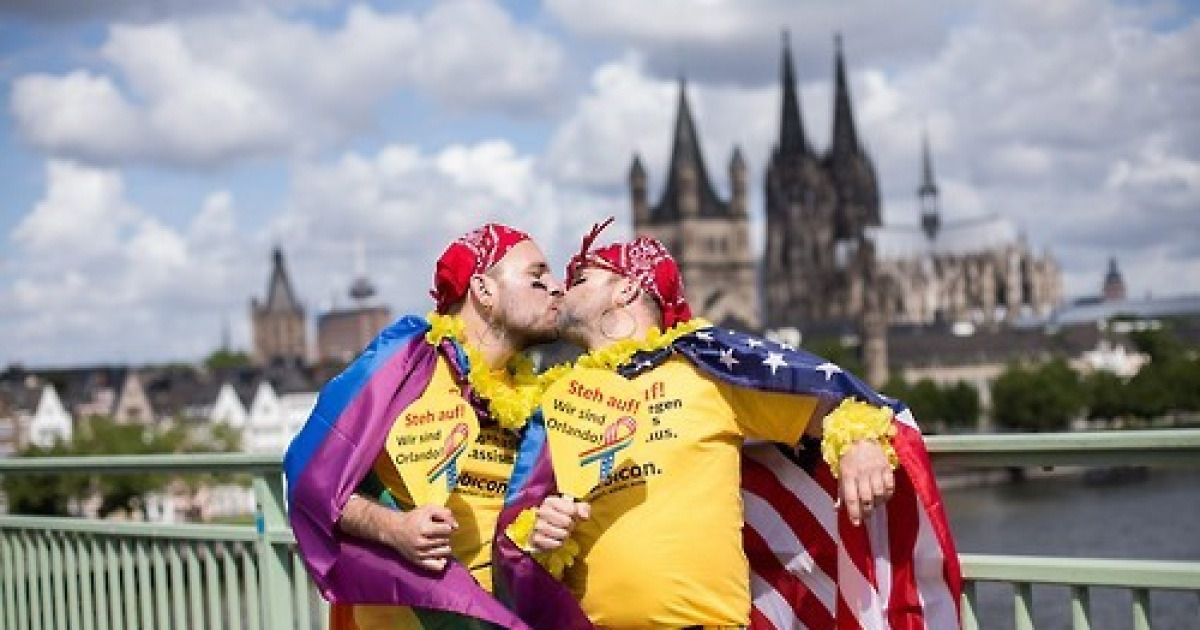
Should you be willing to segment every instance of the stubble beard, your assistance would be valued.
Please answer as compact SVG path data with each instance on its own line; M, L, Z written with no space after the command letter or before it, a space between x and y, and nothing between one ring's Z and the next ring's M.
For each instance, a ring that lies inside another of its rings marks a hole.
M585 348L589 347L589 341L587 320L571 309L564 308L559 312L558 321L558 338L569 343Z

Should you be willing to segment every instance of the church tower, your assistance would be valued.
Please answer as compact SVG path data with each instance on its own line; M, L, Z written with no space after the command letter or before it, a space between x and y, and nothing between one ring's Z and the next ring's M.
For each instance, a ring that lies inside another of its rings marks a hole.
M669 249L678 262L690 303L696 314L717 323L743 329L759 328L756 264L750 248L748 208L748 179L746 163L739 148L735 148L729 163L731 194L729 201L722 201L714 191L705 166L697 132L687 97L686 81L681 80L674 137L666 184L659 202L651 207L647 200L647 176L639 156L635 155L630 171L631 202L635 235L656 237Z
M867 300L866 292L872 288L866 278L874 264L874 250L867 237L867 228L880 224L880 203L873 164L860 143L855 126L839 37L835 61L835 92L832 143L825 155L816 154L805 135L789 43L785 32L781 76L782 99L779 137L773 148L766 175L766 212L767 234L763 261L766 327L796 327L806 331L857 325Z
M1124 281L1118 267L1116 257L1110 258L1107 272L1105 276L1102 288L1102 296L1104 301L1120 301L1126 299L1126 289Z
M308 359L305 310L295 294L286 269L282 252L278 247L273 251L272 266L265 302L260 303L257 298L251 300L251 311L254 361L260 365L304 365Z

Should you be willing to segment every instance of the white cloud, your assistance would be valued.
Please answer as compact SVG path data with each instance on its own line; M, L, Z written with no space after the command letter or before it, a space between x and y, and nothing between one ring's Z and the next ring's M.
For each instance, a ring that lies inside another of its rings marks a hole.
M826 150L831 126L832 34L842 31L858 129L877 168L887 221L914 223L922 131L929 134L946 219L996 212L1010 218L1038 249L1048 245L1064 266L1068 294L1095 293L1109 256L1117 256L1133 295L1197 292L1200 221L1200 74L1200 22L1167 3L1022 2L949 4L938 1L795 4L791 0L615 2L550 1L539 11L518 11L496 1L454 0L394 11L359 4L311 14L216 0L197 13L168 4L108 28L100 41L40 64L27 52L5 60L13 125L45 169L45 190L7 205L28 211L1 225L13 245L4 253L0 311L11 325L0 336L13 359L71 361L199 356L213 348L224 320L245 322L248 298L262 295L272 244L284 246L297 288L313 310L344 294L353 274L355 242L364 241L381 299L400 311L422 313L432 262L449 240L488 219L512 223L544 242L557 271L590 223L615 214L619 223L604 238L624 238L630 217L626 175L636 152L649 172L652 199L662 193L681 75L685 74L710 176L722 197L728 194L727 159L739 144L750 168L752 216L761 216L762 172L778 130L780 30L790 30L806 131L816 150ZM113 2L100 15L127 15L133 3ZM138 168L147 164L180 168L183 174ZM19 171L15 190L35 178Z
M13 231L12 282L0 295L9 325L0 330L0 345L9 350L7 359L38 363L70 357L71 361L198 358L215 348L222 322L231 311L241 313L250 290L243 272L249 250L237 231L232 200L227 193L215 193L193 219L187 233L172 228L126 199L124 179L117 172L93 169L66 162L48 163L44 197Z
M382 300L401 312L423 313L430 306L426 294L434 262L451 240L487 221L503 222L528 232L542 245L557 272L577 246L579 237L592 222L625 210L605 197L550 184L534 172L533 156L519 153L505 141L491 139L468 145L449 145L431 154L403 144L385 147L375 154L347 154L332 161L304 163L295 172L285 212L270 229L275 238L284 243L297 285L321 309L342 301L352 279L355 244L363 243L368 253L370 269ZM616 228L606 235L614 239L626 234Z
M517 24L490 0L456 0L435 4L426 15L384 14L363 5L349 9L344 24L327 31L260 10L112 27L98 52L100 70L76 70L60 77L43 74L17 77L12 90L13 111L23 136L35 147L52 154L106 165L148 161L184 167L210 167L244 159L309 152L343 143L370 128L378 106L401 89L416 89L438 106L461 112L496 110L528 116L554 106L564 61L558 43L535 29Z

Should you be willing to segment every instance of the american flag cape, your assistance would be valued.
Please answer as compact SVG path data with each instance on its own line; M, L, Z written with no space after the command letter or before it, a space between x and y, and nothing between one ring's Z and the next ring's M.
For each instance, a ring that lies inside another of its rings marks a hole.
M416 607L422 619L440 618L438 627L476 628L481 627L522 628L528 627L478 584L463 565L452 561L443 573L427 572L406 562L395 549L342 534L335 526L348 499L368 477L395 418L424 392L431 378L439 351L424 341L424 334L431 327L423 318L403 317L382 331L345 371L330 381L321 391L314 410L284 456L284 469L288 485L288 514L300 553L316 586L327 600L336 604L378 604ZM464 360L458 347L445 341L442 348L461 365Z
M848 372L817 356L744 333L713 327L682 337L662 352L638 354L621 372L629 377L652 368L676 352L707 373L733 385L767 391L812 395L820 399L819 409L829 410L848 397L891 408L897 433L893 441L899 459L895 496L857 527L851 524L845 511L836 508L837 482L814 444L797 452L769 444L748 445L743 449L742 486L745 515L744 543L751 570L751 629L943 629L960 627L961 571L940 495L923 441L909 410L899 401L885 398ZM518 459L497 538L496 592L537 629L590 627L572 616L565 625L538 613L538 602L549 598L552 589L567 590L499 533L521 511L555 490L541 425L532 422Z

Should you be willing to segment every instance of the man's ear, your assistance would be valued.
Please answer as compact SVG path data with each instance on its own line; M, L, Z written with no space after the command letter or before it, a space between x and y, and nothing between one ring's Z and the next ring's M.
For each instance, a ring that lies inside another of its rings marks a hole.
M469 288L476 301L484 308L491 308L494 304L497 288L494 280L488 277L484 274L477 274L472 276L469 282Z
M640 286L631 279L622 277L618 282L614 295L614 302L617 307L624 307L630 305L640 296L641 290Z

